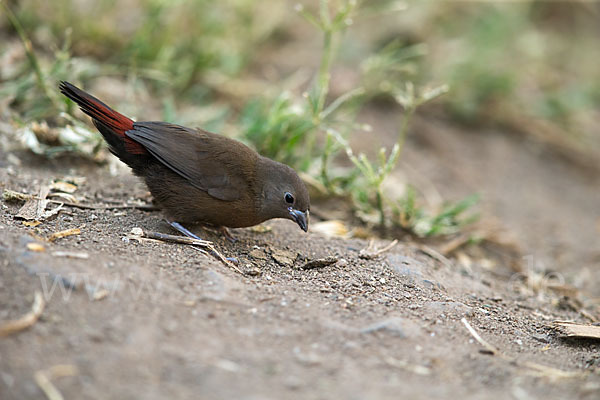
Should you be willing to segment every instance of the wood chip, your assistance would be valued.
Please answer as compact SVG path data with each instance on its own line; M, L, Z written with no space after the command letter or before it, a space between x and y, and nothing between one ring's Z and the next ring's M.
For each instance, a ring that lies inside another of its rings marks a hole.
M582 324L574 322L564 321L554 321L553 327L559 331L562 336L568 337L585 338L600 339L600 326L587 324Z
M1 325L0 326L0 337L8 336L8 335L19 332L28 328L35 324L41 315L43 311L45 306L45 302L42 295L39 291L36 291L34 297L34 301L30 312L24 315L18 319L9 321Z
M71 183L70 183L63 181L59 180L53 182L50 187L51 190L67 193L72 194L70 193L74 193L77 189L77 186Z
M70 229L69 229L53 233L48 238L49 241L52 242L58 239L63 238L68 236L77 235L81 234L81 229L79 228L72 228ZM84 224L82 227L85 226Z
M30 251L39 252L43 252L46 250L44 246L38 243L32 242L27 244L27 249Z
M23 221L23 225L29 227L35 227L41 224L41 222L39 221Z

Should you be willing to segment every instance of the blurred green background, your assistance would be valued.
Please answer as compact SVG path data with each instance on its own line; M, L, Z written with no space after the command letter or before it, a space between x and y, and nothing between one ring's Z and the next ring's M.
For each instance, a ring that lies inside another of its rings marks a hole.
M320 192L353 199L354 207L366 213L378 213L382 224L387 211L396 216L396 224L414 226L414 194L408 188L403 199L387 199L381 185L398 160L413 114L432 115L469 130L496 125L512 133L531 136L561 151L595 156L600 150L600 23L600 3L584 1L477 1L291 1L123 0L2 0L0 27L0 118L15 128L35 133L33 150L50 156L64 152L96 152L101 148L96 135L77 140L61 134L60 127L76 125L81 133L89 125L56 90L58 80L67 80L84 87L120 111L137 119L160 119L217 131L241 139L261 152L307 172ZM403 116L397 129L383 134L394 137L397 149L369 149L372 142L353 150L348 144L356 133L370 130L359 119L360 110L383 107ZM331 160L345 159L347 168L335 169ZM91 147L79 145L91 141Z

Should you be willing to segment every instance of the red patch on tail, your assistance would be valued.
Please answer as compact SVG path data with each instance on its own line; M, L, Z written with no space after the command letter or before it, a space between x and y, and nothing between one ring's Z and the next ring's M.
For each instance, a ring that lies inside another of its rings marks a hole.
M126 136L125 132L133 128L134 121L112 109L98 99L67 82L62 81L59 87L62 93L76 103L85 114L98 121L110 129L123 140L125 149L129 154L147 154L146 150L143 146Z

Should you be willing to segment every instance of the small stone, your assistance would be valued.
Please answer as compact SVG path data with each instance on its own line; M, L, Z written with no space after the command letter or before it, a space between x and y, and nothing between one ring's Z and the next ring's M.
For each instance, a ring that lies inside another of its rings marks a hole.
M246 271L245 270L245 274L251 276L258 276L262 274L262 270L261 269L257 267L254 267L250 269Z
M533 334L532 337L534 339L543 343L544 343L548 344L551 341L549 336L544 334Z
M249 256L255 259L263 260L267 260L268 258L267 254L261 249L253 249L249 254Z
M420 262L414 259L404 256L400 254L389 254L387 257L387 263L388 267L398 274L403 277L422 280L422 272L424 265Z
M298 253L296 252L276 249L272 251L272 256L274 260L278 263L282 265L287 266L293 265L298 255Z
M334 264L338 261L337 257L332 256L320 259L310 260L300 267L300 269L305 269L305 270L321 268Z

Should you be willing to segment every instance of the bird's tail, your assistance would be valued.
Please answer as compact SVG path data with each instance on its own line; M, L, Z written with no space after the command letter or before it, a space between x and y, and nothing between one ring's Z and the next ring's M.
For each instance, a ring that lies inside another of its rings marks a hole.
M133 129L134 121L112 109L98 99L66 81L61 81L59 86L61 93L76 103L84 113L91 117L95 125L109 145L111 151L129 165L127 158L131 155L144 155L148 154L144 147L130 138L126 136L126 132Z

